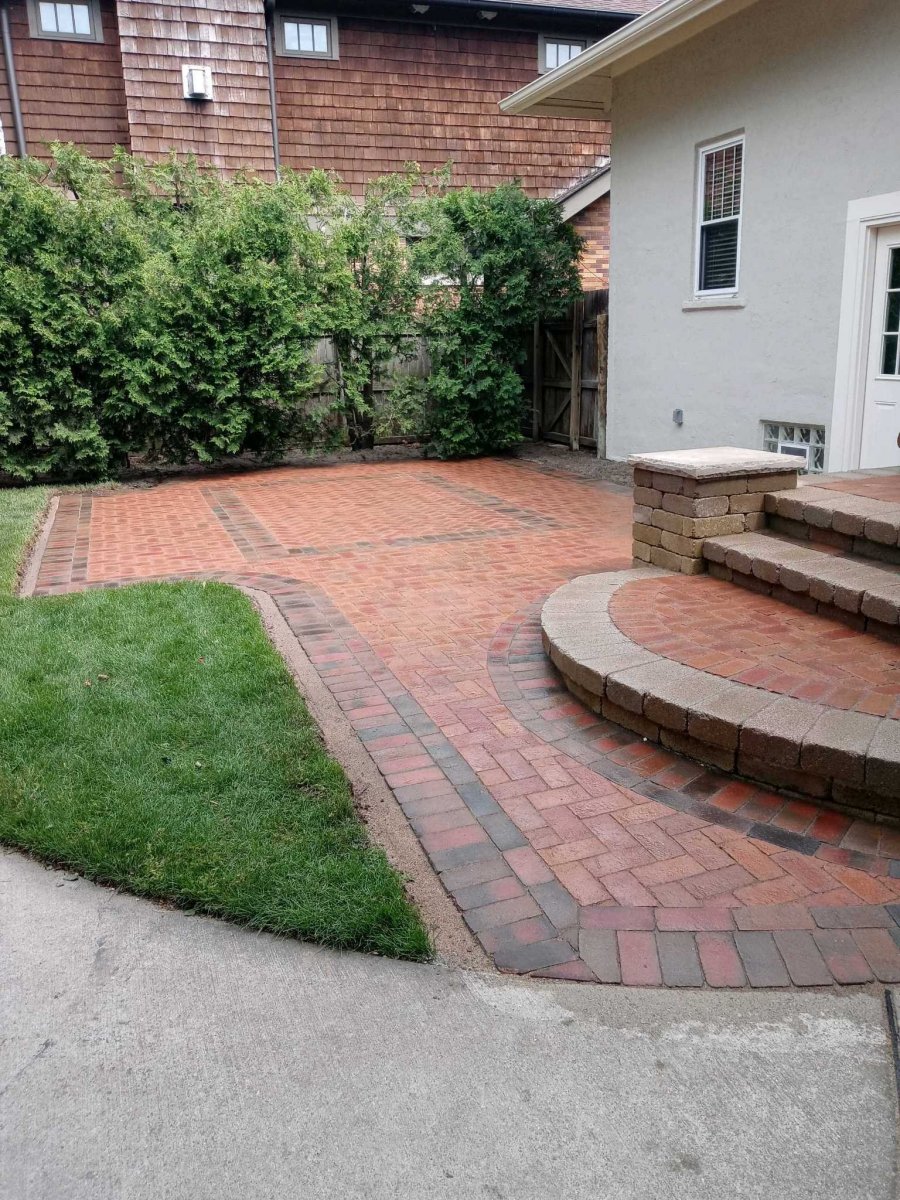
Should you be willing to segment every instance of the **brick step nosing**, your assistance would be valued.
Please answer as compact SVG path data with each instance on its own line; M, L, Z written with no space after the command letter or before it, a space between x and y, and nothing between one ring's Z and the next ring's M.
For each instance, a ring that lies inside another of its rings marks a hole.
M900 819L900 721L815 704L716 676L659 655L632 641L616 627L609 612L610 597L629 580L664 575L664 571L637 568L633 571L582 577L560 588L544 604L541 619L543 645L573 694L608 719L698 761L853 811Z

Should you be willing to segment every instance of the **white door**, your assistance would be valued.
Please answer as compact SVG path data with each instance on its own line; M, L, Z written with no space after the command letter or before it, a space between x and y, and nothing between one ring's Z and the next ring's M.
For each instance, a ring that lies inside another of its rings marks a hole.
M872 312L866 378L860 464L862 468L900 466L900 224L881 228L877 235Z

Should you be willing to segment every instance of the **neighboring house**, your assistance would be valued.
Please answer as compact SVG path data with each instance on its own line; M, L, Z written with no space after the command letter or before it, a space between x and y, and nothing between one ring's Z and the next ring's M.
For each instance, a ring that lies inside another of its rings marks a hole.
M809 455L812 470L900 465L900 3L896 0L669 0L558 71L523 88L503 103L504 112L614 121L615 190L612 218L608 449L612 455L720 444L768 448Z
M480 5L469 0L433 0L379 5L376 16L357 0L338 0L328 5L237 0L175 3L170 0L0 0L0 18L10 34L0 73L0 136L5 136L6 152L44 155L51 140L74 141L95 156L107 156L117 144L152 159L174 148L227 170L248 168L271 178L278 163L300 170L321 166L338 172L357 193L368 179L415 161L427 170L453 161L455 182L483 188L518 177L533 196L565 195L566 215L589 240L584 266L586 287L605 286L608 237L608 182L597 187L597 168L609 158L609 124L605 118L586 122L540 116L525 121L500 115L497 104L504 95L577 54L648 9L655 0L519 0Z

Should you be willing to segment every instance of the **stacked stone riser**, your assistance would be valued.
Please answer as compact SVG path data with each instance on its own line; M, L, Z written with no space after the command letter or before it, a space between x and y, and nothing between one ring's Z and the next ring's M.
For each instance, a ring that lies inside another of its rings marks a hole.
M796 488L797 474L793 470L779 475L743 475L714 479L700 479L634 467L633 554L636 561L691 575L705 571L702 549L704 539L759 530L765 526L765 496L769 491Z

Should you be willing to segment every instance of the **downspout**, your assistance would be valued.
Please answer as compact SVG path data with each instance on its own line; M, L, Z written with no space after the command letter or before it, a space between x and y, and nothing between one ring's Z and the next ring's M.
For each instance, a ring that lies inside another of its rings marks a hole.
M14 62L8 8L6 0L0 0L0 35L2 35L3 53L12 113L13 126L16 139L18 157L23 158L27 156L27 145L25 136Z
M272 128L272 144L276 178L280 176L281 161L276 102L275 66L274 58L275 52L275 31L274 24L275 0L264 0L266 44L269 92Z

